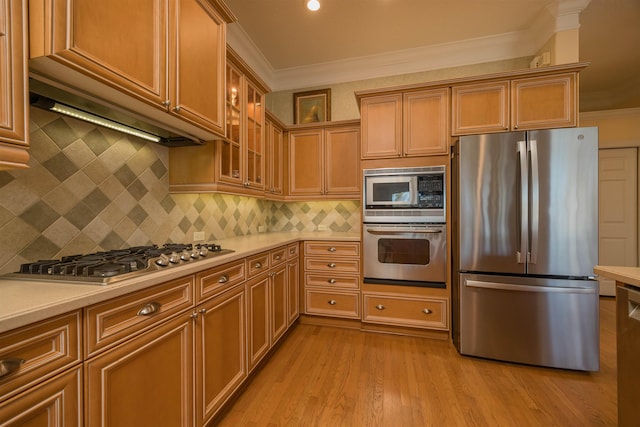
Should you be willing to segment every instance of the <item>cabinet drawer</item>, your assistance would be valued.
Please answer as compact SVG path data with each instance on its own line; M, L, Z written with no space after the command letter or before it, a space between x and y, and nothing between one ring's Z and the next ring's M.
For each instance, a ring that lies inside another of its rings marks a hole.
M270 251L270 262L271 262L270 266L273 267L282 263L286 261L287 257L287 247L281 247Z
M270 255L267 251L253 256L248 258L247 259L248 278L254 277L263 272L269 270L270 266Z
M317 256L360 257L360 242L343 242L321 241L306 241L304 249L305 255L310 256L310 255Z
M287 259L291 259L299 256L299 243L295 243L293 244L288 245L287 250Z
M150 328L173 315L194 306L193 289L194 276L187 276L156 286L85 308L85 323L86 335L85 348L87 357L125 340L129 338L136 333Z
M305 258L305 271L320 271L332 274L329 272L350 273L360 274L360 263L359 259L349 259L329 258L325 259L313 258Z
M210 297L217 295L226 290L246 280L246 272L245 259L226 264L212 269L201 272L196 274L196 299L198 303Z
M373 295L364 293L363 296L363 321L365 322L433 329L437 329L448 330L448 300L440 298L420 298L408 296Z
M82 317L80 311L70 313L0 334L0 360L2 371L10 371L4 374L0 374L0 400L20 392L47 378L51 377L56 374L81 361L81 327Z
M341 275L319 274L305 274L305 286L327 287L336 288L359 289L360 281L359 275Z
M360 318L359 303L359 294L355 292L328 291L317 289L306 289L306 313L309 314L348 318Z

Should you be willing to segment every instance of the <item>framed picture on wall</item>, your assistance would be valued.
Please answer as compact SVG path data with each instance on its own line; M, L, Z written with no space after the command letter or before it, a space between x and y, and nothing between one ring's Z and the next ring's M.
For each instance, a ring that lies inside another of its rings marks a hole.
M294 123L297 124L321 122L330 121L330 88L326 89L303 92L294 93Z

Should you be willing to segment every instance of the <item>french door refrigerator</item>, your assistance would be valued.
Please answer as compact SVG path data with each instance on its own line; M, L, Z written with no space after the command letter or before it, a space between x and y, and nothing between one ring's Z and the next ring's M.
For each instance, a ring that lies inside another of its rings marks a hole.
M598 151L597 128L569 128L460 137L452 152L452 173L454 196L452 202L453 246L453 341L461 354L534 365L590 371L599 370L599 291L593 268L597 262L598 244Z

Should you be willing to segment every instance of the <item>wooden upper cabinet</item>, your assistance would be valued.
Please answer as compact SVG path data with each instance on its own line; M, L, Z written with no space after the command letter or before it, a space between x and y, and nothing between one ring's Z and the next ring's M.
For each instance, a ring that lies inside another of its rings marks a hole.
M159 0L138 0L133 9L129 0L70 0L64 1L30 2L30 67L36 78L51 78L102 100L125 108L175 129L179 129L205 140L224 133L224 90L226 31L226 23L235 19L223 3L215 0L179 0L170 2Z
M458 135L480 133L503 132L509 130L509 80L496 82L459 85L452 87L452 135Z
M284 162L285 158L284 149L284 126L276 119L272 117L265 120L265 137L266 155L265 164L266 170L265 193L268 198L281 198L284 194Z
M447 154L449 141L449 112L450 104L449 87L438 88L394 94L368 97L361 99L361 118L362 140L361 159L377 159L434 155Z
M398 157L402 154L402 94L391 94L393 95L375 96L362 99L361 104L361 112L362 146L361 155L363 159Z
M359 198L360 190L359 148L360 142L360 129L357 124L349 123L322 127L309 127L305 125L298 129L290 129L288 150L289 165L288 196L295 198L300 195L309 198L345 198L350 199Z
M176 40L169 45L175 48L170 50L170 71L175 77L169 79L170 96L167 100L172 103L169 107L171 112L200 126L214 130L220 134L224 134L225 107L224 102L226 42L226 22L208 0L177 0L168 3L177 9L171 11L170 27L173 22L177 28L170 34L175 34Z
M577 76L575 72L555 75L517 79L511 81L511 121L513 130L520 130L562 127L573 127L577 125L577 91L576 84Z
M453 85L452 90L452 135L460 135L549 128L577 126L577 72L565 73L488 82Z
M422 91L406 93L403 96L403 156L421 156L447 154L449 142L449 88L439 88Z
M27 39L27 1L0 0L0 12L4 18L0 18L0 71L0 116L0 170L22 168L27 168L29 158L28 149L28 104Z

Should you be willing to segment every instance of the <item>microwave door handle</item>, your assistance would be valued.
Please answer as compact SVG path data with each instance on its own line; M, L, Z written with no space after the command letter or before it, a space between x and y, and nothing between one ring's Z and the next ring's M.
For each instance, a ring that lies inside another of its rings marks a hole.
M442 233L442 230L438 229L413 230L404 230L404 231L392 229L378 229L374 230L367 230L368 233L376 235L388 235L411 234L435 234Z

